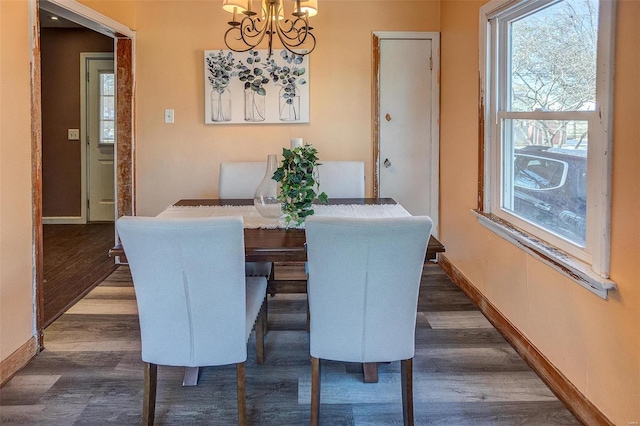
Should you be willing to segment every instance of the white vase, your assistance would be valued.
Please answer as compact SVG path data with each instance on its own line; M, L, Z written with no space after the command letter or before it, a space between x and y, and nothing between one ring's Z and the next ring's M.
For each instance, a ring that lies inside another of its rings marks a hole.
M272 179L273 176L277 168L277 160L275 154L268 154L267 167L265 175L262 181L256 190L254 197L254 204L257 210L263 217L270 218L278 218L282 216L282 212L281 203L278 199L278 182Z

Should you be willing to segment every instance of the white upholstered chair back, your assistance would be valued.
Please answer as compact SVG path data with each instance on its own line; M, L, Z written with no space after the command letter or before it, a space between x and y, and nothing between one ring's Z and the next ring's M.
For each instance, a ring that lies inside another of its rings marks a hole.
M218 191L220 199L253 199L257 188L262 181L266 172L267 162L228 162L220 164L219 187ZM272 266L270 262L247 262L245 272L246 276L259 276L270 277Z
M131 269L139 312L143 361L155 364L191 367L221 365L244 362L247 356L247 340L266 294L266 279L260 278L245 287L243 222L241 217L170 219L135 217L122 217L117 222L117 228Z
M253 199L257 188L263 179L266 172L266 162L228 162L220 164L219 185L219 199Z
M358 161L319 161L322 163L318 167L318 177L320 184L320 191L326 193L329 198L363 198L365 195L365 183L364 162Z
M306 231L309 275L308 280L308 294L310 317L310 352L312 357L347 362L381 362L410 359L414 356L414 344L418 294L427 245L432 227L431 219L427 216L377 219L334 218L311 216L306 220Z

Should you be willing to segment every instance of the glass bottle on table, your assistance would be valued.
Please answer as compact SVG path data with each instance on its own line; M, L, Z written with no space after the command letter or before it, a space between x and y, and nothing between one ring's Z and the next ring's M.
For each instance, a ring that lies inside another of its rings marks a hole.
M257 188L254 197L254 204L258 212L265 218L278 218L282 216L281 202L278 199L278 182L273 179L272 178L277 168L277 160L275 154L268 154L267 166L264 178Z

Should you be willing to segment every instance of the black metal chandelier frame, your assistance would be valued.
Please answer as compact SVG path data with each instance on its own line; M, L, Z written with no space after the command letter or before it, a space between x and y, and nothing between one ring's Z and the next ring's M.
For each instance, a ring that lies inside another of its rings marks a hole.
M310 26L308 13L301 10L300 0L295 0L295 6L290 18L284 19L280 13L283 7L282 0L264 0L262 8L262 16L258 17L256 12L250 10L251 0L249 0L249 9L240 12L245 16L238 22L236 13L234 12L233 20L228 23L230 27L225 33L224 39L227 47L231 50L237 52L245 52L256 48L267 36L268 42L268 58L272 57L274 35L276 35L286 50L296 55L307 55L315 49L316 39L312 33L313 27ZM238 48L236 43L229 40L241 42L246 46Z

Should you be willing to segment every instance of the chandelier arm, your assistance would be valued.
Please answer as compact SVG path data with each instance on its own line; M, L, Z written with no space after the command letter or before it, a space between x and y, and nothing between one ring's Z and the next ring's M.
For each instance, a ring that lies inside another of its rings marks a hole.
M268 23L264 22L263 26L258 30L255 22L261 22L260 18L256 18L256 20L246 17L248 23L243 26L242 41L246 44L254 47L261 43L265 36L268 32ZM255 43L246 40L252 40L257 39Z
M310 32L311 28L308 24L306 20L299 18L293 22L288 30L285 30L278 26L277 30L278 37L286 50L298 55L306 55L310 53L315 49L316 43L315 36ZM297 50L302 45L306 42L308 37L311 41L309 47ZM305 22L305 25L299 28L296 27L295 22L300 21ZM293 33L293 36L289 36L289 33Z
M268 26L266 22L259 30L255 23L260 22L260 18L252 19L248 16L245 16L240 23L240 25L233 26L225 32L224 40L227 47L231 50L237 52L245 52L253 49L262 42L267 31ZM247 47L246 49L233 47L228 40L229 36L238 41L242 41Z
M311 40L310 44L301 49L300 47L302 43L294 44L289 44L285 43L281 38L281 41L285 49L294 54L302 56L305 56L311 53L315 49L316 45L316 41L315 36L311 33L309 33L308 36Z
M312 40L312 44L315 45L315 38L310 30L314 29L309 25L308 21L306 17L297 18L293 21L287 20L290 24L288 29L281 28L282 31L280 39L283 40L283 37L287 39L287 43L291 46L296 47L300 46L306 42L307 36L311 36Z
M304 19L298 18L294 20L286 19L283 23L289 26L283 29L284 25L279 25L278 27L280 38L284 37L288 40L300 40L300 32L308 33L311 28L309 27L307 22ZM299 28L297 25L298 21L302 21L303 23ZM288 34L294 34L291 36Z

